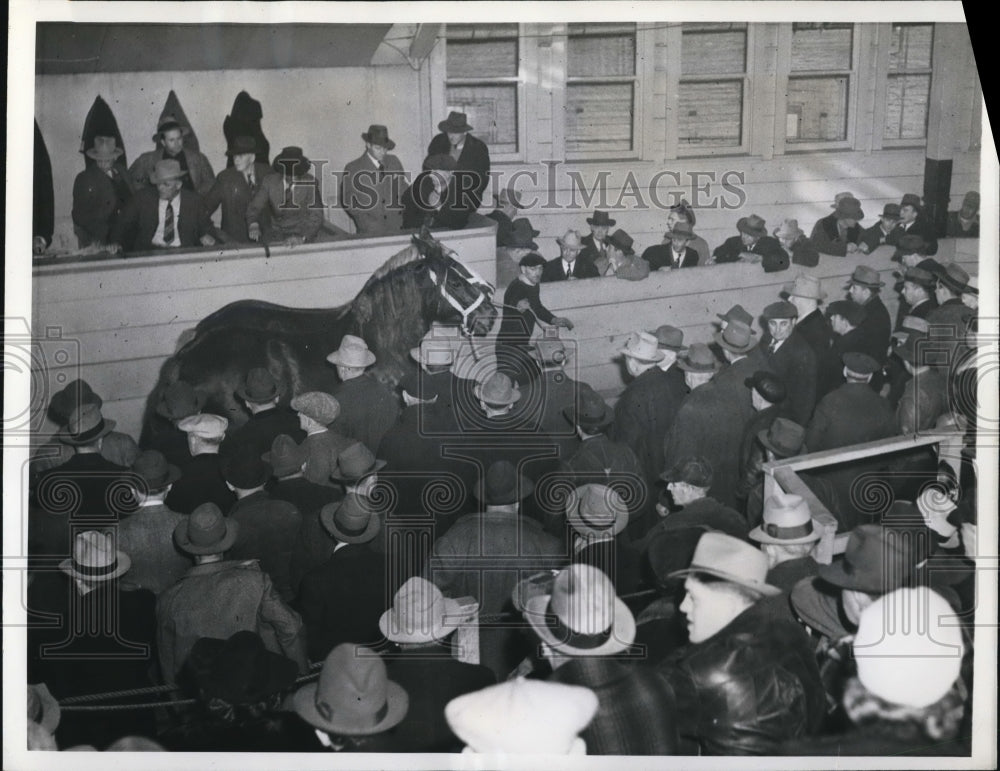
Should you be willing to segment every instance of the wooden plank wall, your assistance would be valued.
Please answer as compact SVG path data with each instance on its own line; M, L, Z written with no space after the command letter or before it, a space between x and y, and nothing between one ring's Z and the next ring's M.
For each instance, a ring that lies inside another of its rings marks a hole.
M295 307L335 307L352 300L369 276L389 258L410 244L409 234L373 239L355 239L271 250L269 259L262 248L164 255L34 267L33 276L33 332L42 337L47 329L63 338L42 347L53 352L32 374L38 383L53 392L75 377L84 377L105 400L105 415L119 421L120 429L138 436L145 399L154 386L163 362L176 349L180 336L206 316L229 302L244 299L258 299ZM486 280L495 281L495 236L492 227L434 234ZM55 361L55 350L65 350L65 356ZM49 424L42 429L46 434L54 428ZM48 398L38 403L43 410Z

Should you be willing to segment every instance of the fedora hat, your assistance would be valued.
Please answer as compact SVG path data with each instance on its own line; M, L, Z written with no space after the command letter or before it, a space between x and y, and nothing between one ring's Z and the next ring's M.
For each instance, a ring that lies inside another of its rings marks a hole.
M468 122L466 112L450 111L447 119L439 122L438 127L440 131L447 133L456 133L472 131L473 127Z
M747 325L738 320L730 322L723 330L718 331L713 334L714 341L722 348L736 354L743 354L748 352L757 345L756 333Z
M76 534L74 541L72 557L62 561L58 567L71 578L94 582L108 581L124 575L131 568L131 560L125 552L116 550L112 534L93 530L89 530Z
M152 136L152 140L156 142L162 134L168 131L176 129L180 129L183 137L191 134L191 130L188 126L181 124L173 114L162 114L158 122L156 133Z
M696 215L694 209L686 199L680 199L682 200L678 203L669 207L669 211L684 216L692 227L696 225Z
M658 341L656 337L648 332L641 331L631 333L627 342L618 352L625 356L646 363L655 363L663 360L666 354L658 346Z
M664 237L673 240L674 238L692 240L696 235L691 225L687 220L675 222L671 229L664 234Z
M474 396L491 406L504 406L513 404L520 400L521 392L518 385L512 381L508 375L500 372L494 372L484 381L474 386Z
M878 271L866 265L858 265L854 270L844 288L847 288L854 284L873 289L883 287L885 284L880 278Z
M251 704L270 695L279 693L295 684L298 666L289 658L267 650L261 637L253 631L242 630L225 639L203 637L198 639L191 648L186 664L200 693L205 697L220 699L230 705Z
M290 403L292 409L313 419L322 425L330 425L339 415L341 410L339 402L336 398L326 392L318 391L313 391L301 394L293 398Z
M929 334L929 325L926 319L914 316L905 316L900 325L900 329L892 333L892 337L901 342L905 340L909 334L916 332L926 335Z
M230 156L252 154L256 154L257 150L256 141L253 137L244 135L234 136L227 144L226 154Z
M151 183L156 184L169 181L178 180L188 175L188 171L182 170L178 161L169 159L156 161L154 169L149 178Z
M712 576L757 592L765 596L775 596L781 594L781 589L766 583L768 568L768 558L755 547L737 538L720 532L708 531L701 535L695 548L690 567L670 573L669 578L703 574Z
M969 283L970 277L966 270L956 263L952 262L941 267L938 271L937 278L943 285L954 293L959 294L966 293L969 289Z
M616 594L613 583L600 569L587 564L573 564L561 571L554 580L551 594L543 594L527 599L523 614L539 638L556 651L570 655L587 656L605 656L625 650L634 642L636 631L635 619L627 606Z
M224 436L228 426L228 421L223 417L209 413L188 416L177 422L178 429L188 434L192 434L204 439L220 439Z
M509 205L517 209L521 209L525 208L517 192L511 188L505 188L494 194L494 200L497 207L501 207ZM536 231L535 235L539 235Z
M776 487L774 495L765 500L761 524L749 532L749 538L760 543L783 545L805 544L819 540L822 536L822 525L811 517L807 504L801 496L787 493Z
M387 126L377 124L371 124L367 132L361 134L361 138L367 143L383 147L390 151L394 149L397 144L389 138Z
M913 588L901 588L877 599L860 614L857 631L852 644L858 679L869 692L889 703L919 709L929 707L943 698L960 678L964 649L962 626L956 619L955 611L943 597L929 587L921 586Z
M793 457L802 453L805 436L805 430L801 425L789 419L780 417L774 420L769 427L758 432L757 437L761 444L781 458Z
M821 288L821 282L819 278L804 274L799 274L793 282L784 284L782 292L784 296L796 296L809 299L820 300L824 299L828 295Z
M511 462L503 460L492 463L486 471L482 485L476 485L473 490L474 497L485 505L507 505L515 503L529 496L534 491L534 483L527 477L519 473Z
M678 357L677 366L682 370L689 372L701 373L716 372L723 366L705 343L693 343L686 352Z
M272 166L273 170L278 173L283 175L288 174L297 177L303 176L309 173L312 163L304 154L301 148L297 146L286 146L275 156Z
M902 256L915 254L921 256L926 256L929 245L921 234L907 233L899 238L893 258L894 261L898 261Z
M84 379L75 379L53 395L49 404L49 411L56 423L63 425L67 422L72 411L85 403L93 403L100 409L103 405L103 399L92 390L91 386Z
M298 445L292 437L286 434L279 434L273 439L270 450L261 455L261 459L270 466L275 477L283 477L300 471L309 454L307 447Z
M920 196L916 194L908 193L903 195L900 204L900 208L907 206L910 206L917 210L918 212L922 210L922 205Z
M826 314L828 318L834 316L840 316L849 323L852 327L857 327L864 319L866 315L865 307L848 300L838 300L833 302L827 307Z
M805 234L800 228L796 219L784 219L773 232L772 235L777 238L797 238Z
M164 455L156 450L145 450L139 453L131 467L131 472L141 478L145 486L145 491L149 492L161 490L181 477L181 473L178 467L168 463Z
M881 595L907 584L915 578L919 559L914 542L920 535L911 529L866 524L855 527L849 534L843 558L819 567L818 575L829 584L845 589Z
M908 331L901 335L902 341L892 350L894 354L904 361L916 365L923 365L930 364L930 360L937 352L927 347L928 334L915 331Z
M90 444L105 436L115 428L116 421L108 419L104 419L98 406L92 403L84 403L72 411L67 422L56 434L56 438L62 443L76 446Z
M575 489L567 498L565 511L568 523L579 533L598 535L608 533L617 535L623 531L628 524L630 512L621 495L612 488L602 484L586 484Z
M588 384L582 382L577 384L577 390L575 404L563 408L563 414L569 422L590 430L598 430L610 425L614 417L613 412L601 396Z
M834 216L838 219L850 219L858 221L863 220L865 216L859 200L853 197L844 197L837 202L835 209Z
M675 464L661 474L659 479L671 483L683 483L700 488L709 488L713 484L714 472L711 463L702 456L689 456L678 460Z
M357 482L369 475L376 473L387 465L387 460L377 460L374 455L367 446L360 442L355 442L340 452L337 457L336 463L330 474L330 478L340 482Z
M846 198L857 198L852 192L847 191L843 191L836 194L834 198L834 202L829 208L836 209L840 201Z
M502 246L510 248L529 249L537 249L539 245L532 239L541 232L533 229L528 218L518 218L512 221L511 227L505 230L502 235Z
M683 330L669 325L662 325L657 328L653 334L657 340L658 347L663 349L672 350L678 352L687 350L683 343Z
M237 538L239 527L237 522L224 517L219 507L211 502L206 502L195 508L190 515L180 522L174 530L174 541L181 550L193 555L201 555L218 554L226 551L232 547Z
M341 643L326 656L318 681L304 686L295 693L292 699L292 709L309 724L326 732L341 735L372 735L388 730L403 720L409 708L409 697L402 686L388 679L386 667L380 656L374 651L360 648L356 643Z
M89 157L96 160L115 160L123 155L124 150L116 146L116 137L100 136L95 136L93 147L86 149L85 154Z
M597 695L586 687L555 682L519 677L453 698L444 709L445 718L452 731L466 746L469 751L481 754L496 754L500 757L507 754L582 755L586 753L586 743L579 735L591 721L599 706Z
M886 203L880 216L880 217L895 220L901 219L900 210L900 206L895 203Z
M739 232L758 237L762 237L767 235L766 223L764 219L752 213L749 217L740 218L737 223L737 228Z
M341 501L325 504L320 511L320 519L327 531L340 541L350 544L365 543L375 538L381 528L381 519L370 500L349 492Z
M744 379L744 385L755 390L762 398L772 404L779 404L787 398L787 390L783 381L778 375L766 370L757 370L751 377Z
M849 351L842 354L841 358L846 368L853 373L863 376L873 374L881 368L878 362L871 356L865 353L856 351Z
M200 413L207 399L206 395L185 381L179 380L170 384L161 392L159 400L155 410L157 414L170 420L177 420Z
M913 267L900 272L894 273L894 276L901 279L903 283L908 282L921 286L931 291L937 283L937 277L931 273L918 267Z
M337 365L362 368L366 368L376 362L376 357L370 350L367 344L362 338L352 335L343 335L339 348L331 353L326 357L329 362Z
M592 217L585 218L588 225L597 226L603 226L612 227L616 225L616 220L612 219L606 211L600 210L595 210Z
M266 368L253 368L248 372L244 384L236 389L236 394L245 401L260 404L267 403L277 398L279 391L277 381Z
M607 240L613 245L620 250L623 254L631 256L635 253L633 248L634 240L623 229L619 229Z
M562 247L577 251L581 251L584 247L579 232L573 229L569 230L561 237L556 238L557 243Z
M732 306L725 314L716 314L718 318L727 323L736 320L740 320L748 326L752 325L754 317L739 304Z
M223 456L220 463L222 475L225 481L234 487L241 490L251 490L265 485L272 475L272 468L258 455L244 450Z
M51 693L45 683L27 685L27 719L36 723L45 731L50 734L54 733L57 728L61 718L61 709L57 700Z
M436 585L424 578L415 576L410 578L396 591L391 607L379 618L379 629L388 640L398 643L425 643L443 639L453 632L470 613L459 601L444 596Z

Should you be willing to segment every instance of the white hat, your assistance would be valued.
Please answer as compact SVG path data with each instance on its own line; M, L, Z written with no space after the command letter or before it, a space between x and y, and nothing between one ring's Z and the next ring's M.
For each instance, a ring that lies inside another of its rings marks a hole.
M774 494L765 501L763 510L762 523L748 533L751 539L761 543L785 545L804 544L816 541L822 537L823 529L821 523L811 517L808 506L801 496L787 493L777 488Z
M369 349L367 344L362 338L352 335L343 335L339 348L331 353L326 357L328 361L336 365L364 368L375 363L376 357Z
M927 587L898 589L879 598L861 613L853 645L859 680L869 692L891 703L920 708L934 704L948 692L959 676L964 647L959 622L953 609L940 595Z
M518 678L453 698L445 707L445 717L450 728L474 753L492 753L585 754L585 744L577 735L588 726L598 708L598 698L589 688L560 683Z
M209 413L204 413L186 417L177 422L177 427L184 432L208 439L223 437L228 427L228 420L223 417Z
M666 355L665 351L659 348L657 338L647 332L633 332L623 348L619 350L624 356L648 363L655 363L663 360Z
M379 619L379 627L384 636L391 641L399 643L420 643L443 639L458 627L464 618L469 615L458 601L444 596L436 585L421 577L410 577L396 593L392 605Z
M125 552L115 549L114 539L111 534L93 530L77 533L74 542L73 556L62 561L59 566L61 570L74 578L94 582L108 581L121 576L131 568L131 560Z

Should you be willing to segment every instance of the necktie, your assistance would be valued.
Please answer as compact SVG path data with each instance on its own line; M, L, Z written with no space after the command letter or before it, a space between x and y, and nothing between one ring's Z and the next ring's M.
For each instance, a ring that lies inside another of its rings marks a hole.
M255 184L255 180L253 174L247 174L247 180L251 196L254 194L256 189Z
M573 263L568 263L566 267L566 277L569 278L573 278Z
M778 344L777 340L772 339L770 343L769 344L769 353L774 353L776 350Z
M163 239L164 243L168 246L172 245L175 237L174 214L172 202L168 202L164 216Z
M380 182L382 181L384 170L384 164L381 162L379 162L377 168L377 181Z

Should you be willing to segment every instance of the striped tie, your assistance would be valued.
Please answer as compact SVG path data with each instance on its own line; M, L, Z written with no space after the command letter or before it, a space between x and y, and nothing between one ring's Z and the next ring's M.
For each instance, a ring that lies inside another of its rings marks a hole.
M164 243L168 246L172 245L175 237L174 212L172 205L172 202L168 202L164 216L163 239Z

